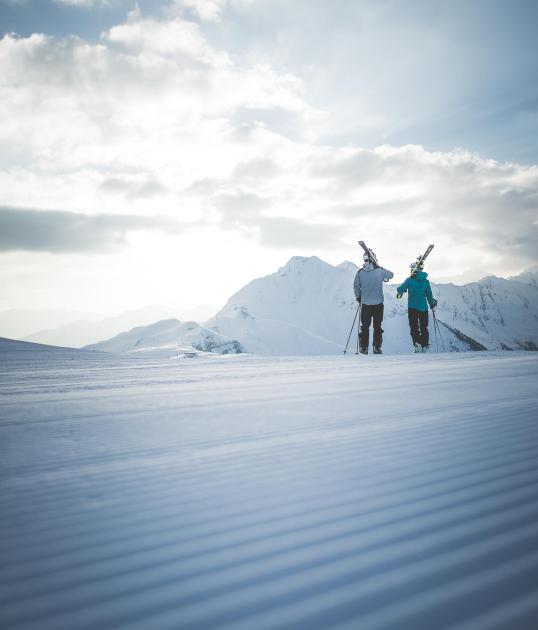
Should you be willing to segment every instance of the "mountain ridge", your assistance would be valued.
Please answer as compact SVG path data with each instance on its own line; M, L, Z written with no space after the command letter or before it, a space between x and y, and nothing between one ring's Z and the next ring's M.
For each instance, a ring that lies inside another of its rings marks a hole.
M335 266L317 257L293 256L274 273L252 280L232 296L216 315L197 327L196 347L202 351L216 351L222 337L223 349L256 353L281 355L336 354L341 353L357 308L352 288L357 266L347 260ZM444 348L451 351L516 349L531 350L538 348L538 287L536 273L529 270L512 279L487 276L481 280L461 285L432 283L433 292L439 302L437 314L443 338L436 338L430 325L431 345L438 350ZM385 284L384 352L399 354L409 352L410 346L406 300L396 300L396 283ZM162 350L188 347L193 341L186 338L177 325L170 333ZM122 351L136 352L141 350L140 343L133 345L137 333L130 331L130 346ZM104 350L118 347L112 339L90 347ZM158 351L149 341L150 330L142 330L149 351Z

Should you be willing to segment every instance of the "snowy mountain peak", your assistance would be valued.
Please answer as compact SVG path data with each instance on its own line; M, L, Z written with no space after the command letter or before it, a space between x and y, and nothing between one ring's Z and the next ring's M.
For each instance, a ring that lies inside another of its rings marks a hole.
M352 262L348 261L344 261L338 265L337 268L350 272L355 272L358 270L358 266Z
M285 266L279 269L279 272L286 271L297 271L301 272L305 269L313 269L321 266L328 267L332 267L330 265L316 256L307 257L297 256L293 256L288 262Z
M538 289L538 265L526 270L517 276L510 278L512 280L524 283L532 286Z

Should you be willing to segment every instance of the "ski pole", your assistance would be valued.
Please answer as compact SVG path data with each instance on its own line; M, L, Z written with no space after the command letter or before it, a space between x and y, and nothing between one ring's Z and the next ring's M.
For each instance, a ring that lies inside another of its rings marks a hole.
M436 352L440 353L440 348L439 339L437 331L436 321L434 312L432 310L433 321L435 340L435 342Z
M347 340L345 348L343 353L344 353L345 356L348 346L353 330L357 316L359 312L360 306L360 302L357 307L357 311L356 311L352 326Z
M361 314L362 304L363 303L359 302L359 321L357 327L357 340L356 355L360 354L359 353L359 342L360 338L361 318Z
M439 339L437 321L434 313L433 313L434 330L436 342L436 346L437 352L440 352L440 343Z
M441 344L443 349L443 352L446 352L446 348L443 337L441 333L440 326L435 313L433 310L434 325L434 329L435 328L440 340L441 340Z

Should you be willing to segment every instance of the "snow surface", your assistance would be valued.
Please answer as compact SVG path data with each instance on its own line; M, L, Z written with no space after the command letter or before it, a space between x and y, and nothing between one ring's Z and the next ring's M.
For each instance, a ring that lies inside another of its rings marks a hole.
M146 630L227 628L247 630L269 628L309 629L326 628L422 630L530 629L538 627L538 356L534 353L455 353L442 355L278 358L241 355L174 360L33 349L27 354L0 340L0 558L0 627L13 629L60 630L123 628Z

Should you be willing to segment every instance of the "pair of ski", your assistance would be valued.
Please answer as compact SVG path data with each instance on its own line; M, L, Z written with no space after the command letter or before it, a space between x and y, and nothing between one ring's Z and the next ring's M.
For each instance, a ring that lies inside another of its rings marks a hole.
M410 277L415 278L419 272L423 270L425 260L434 248L434 244L430 244L426 250L422 255L418 257L416 262L411 268ZM396 295L397 299L402 299L402 293L397 293Z
M358 243L364 251L365 253L368 257L369 261L373 264L375 268L378 268L379 266L376 255L374 253L365 243L364 241L358 241Z
M412 278L416 277L417 273L423 269L424 263L426 259L434 248L434 244L430 244L424 253L418 257L416 262L412 268L410 274ZM369 261L373 264L375 268L379 268L379 264L376 256L370 248L366 245L364 241L358 241L358 243L364 251L368 257Z

